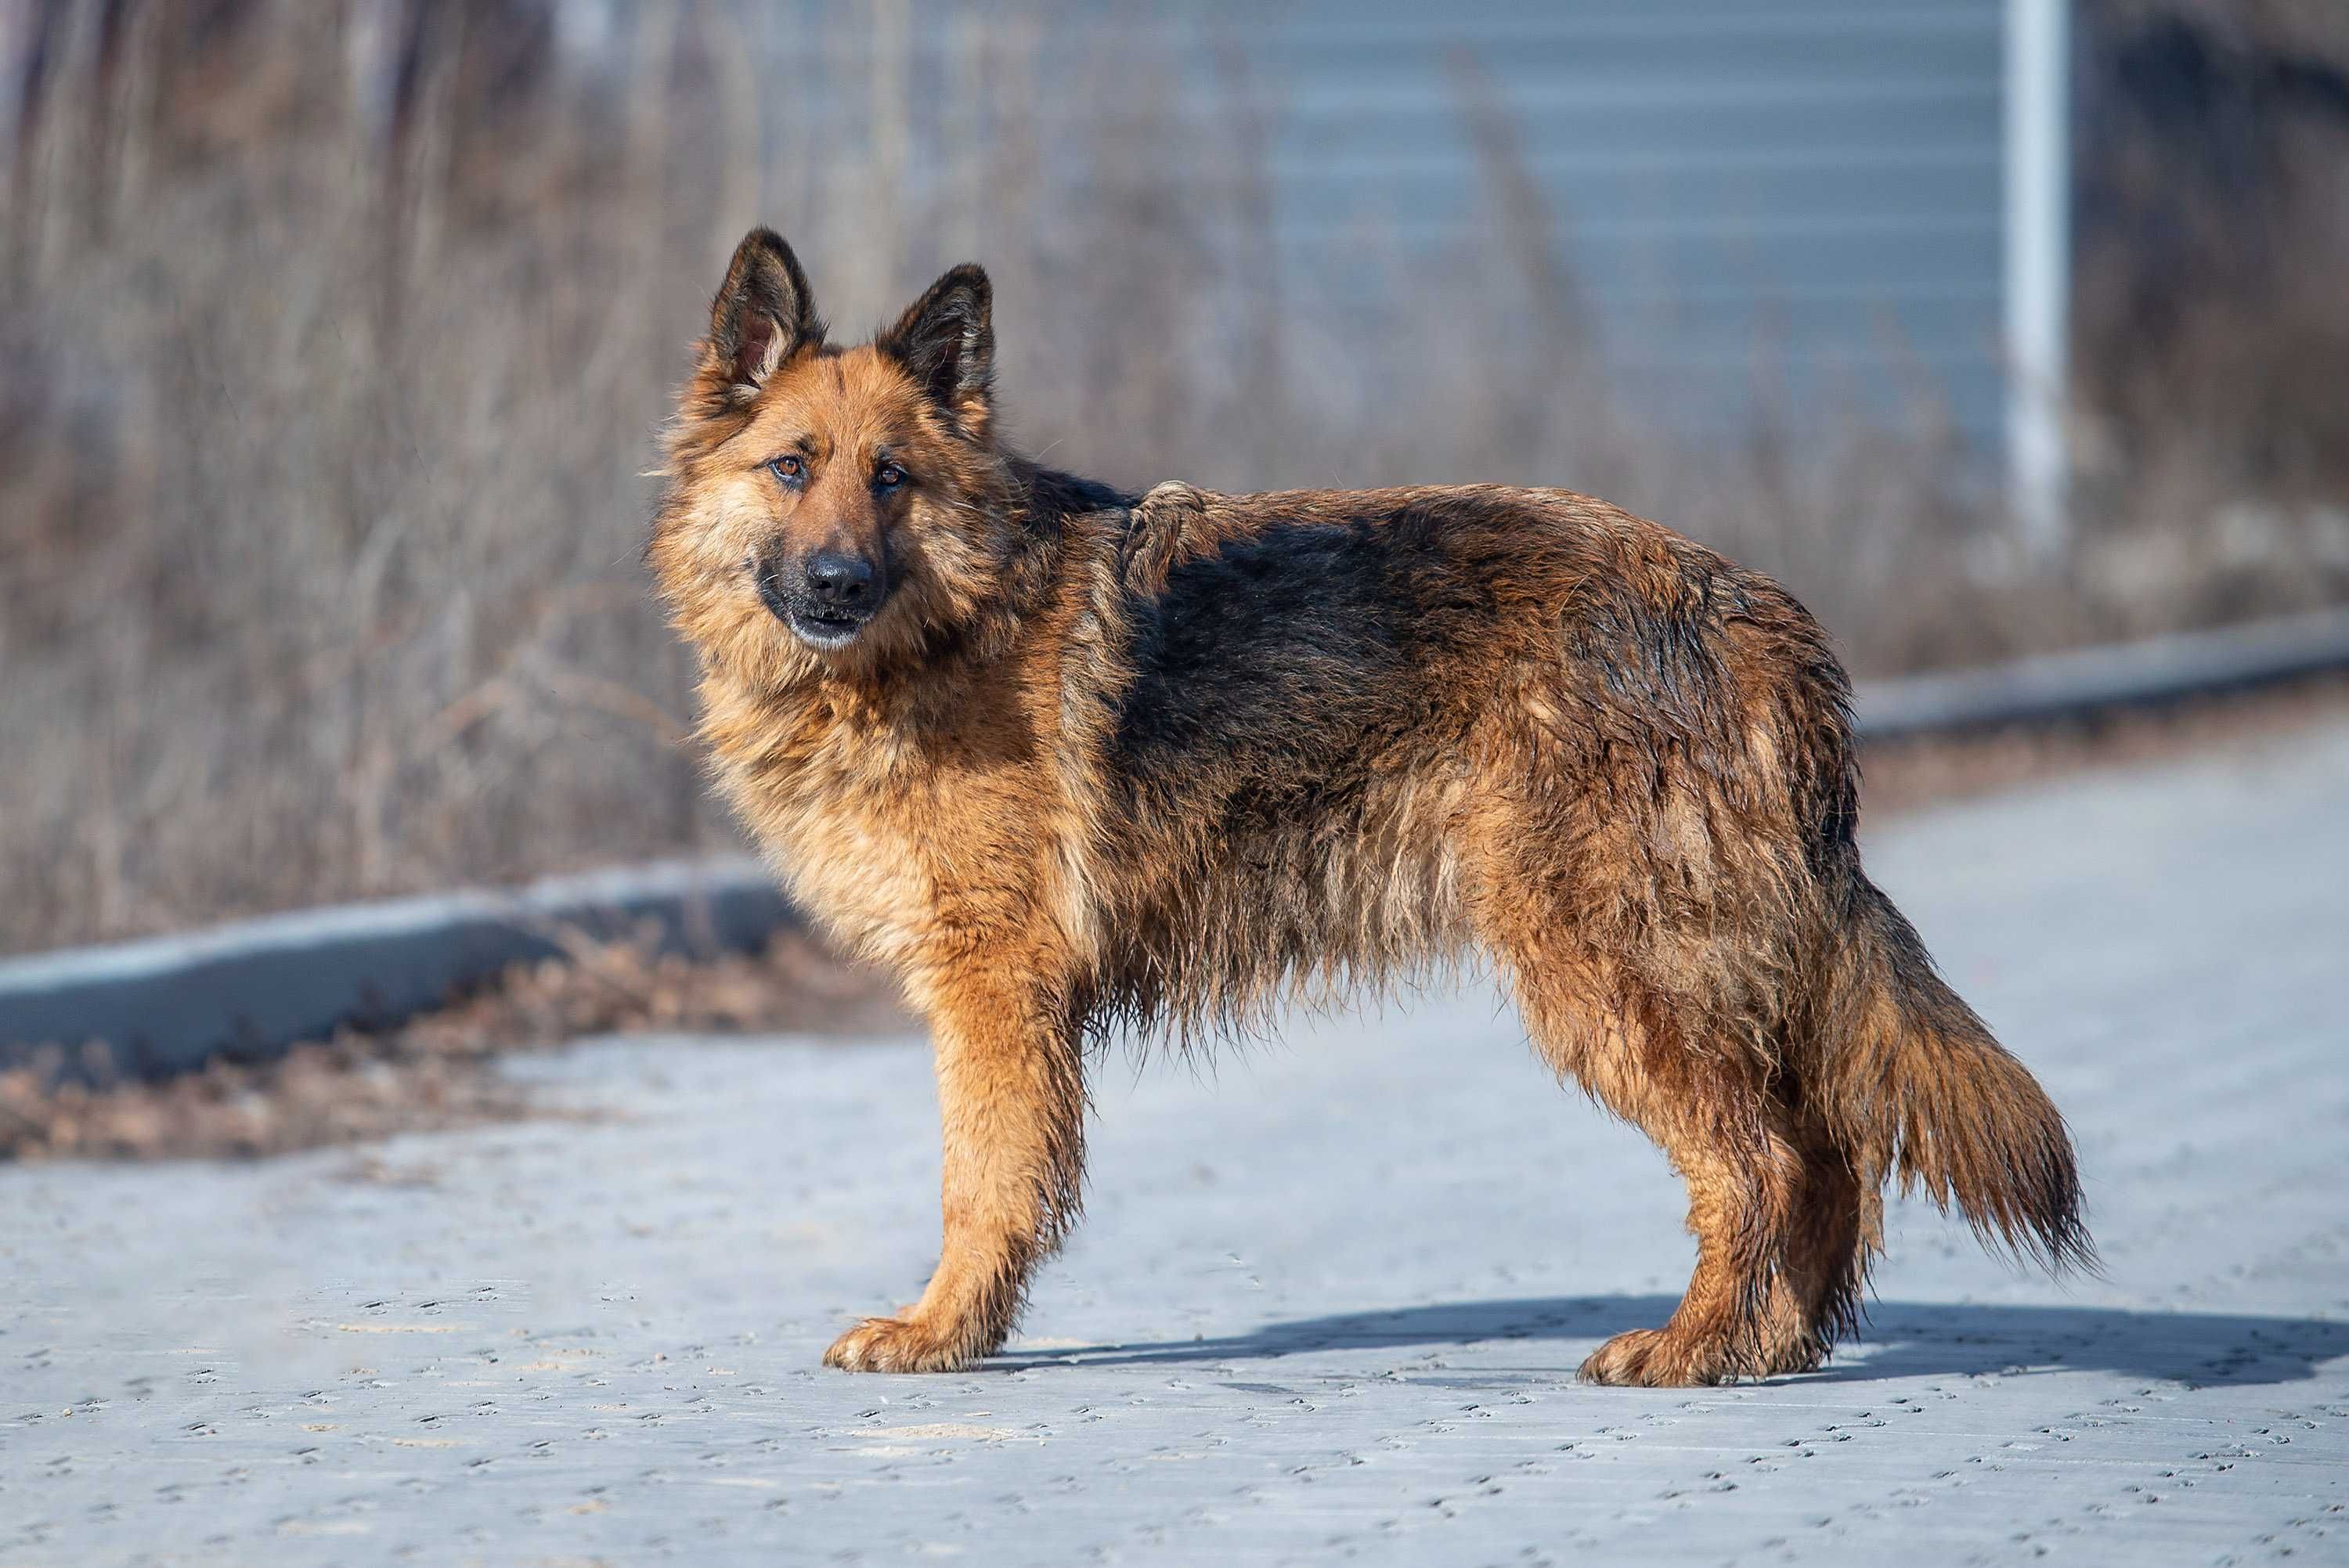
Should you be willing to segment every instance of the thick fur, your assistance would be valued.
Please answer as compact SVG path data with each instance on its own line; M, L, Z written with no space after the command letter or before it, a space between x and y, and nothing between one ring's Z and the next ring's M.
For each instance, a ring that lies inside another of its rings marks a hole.
M1226 496L1167 483L1139 498L1033 465L996 437L985 274L958 267L871 346L827 343L789 250L762 231L743 242L682 398L649 558L679 630L701 656L702 730L718 779L799 902L852 949L891 968L933 1027L945 1138L944 1249L921 1301L848 1331L825 1359L852 1369L961 1367L1004 1342L1030 1274L1079 1212L1088 1046L1121 1025L1186 1043L1258 1024L1278 1002L1406 980L1481 952L1506 976L1544 1058L1658 1141L1688 1184L1697 1268L1669 1323L1611 1339L1583 1367L1597 1381L1687 1385L1812 1368L1854 1324L1880 1230L1880 1187L1894 1176L1961 1210L1982 1234L2058 1267L2091 1261L2072 1148L2054 1107L1935 973L1912 929L1861 872L1847 680L1817 624L1775 583L1608 503L1560 490L1467 487ZM787 623L794 564L823 550L860 552L888 584L888 598L844 646L813 646ZM787 450L807 461L784 482L766 464Z

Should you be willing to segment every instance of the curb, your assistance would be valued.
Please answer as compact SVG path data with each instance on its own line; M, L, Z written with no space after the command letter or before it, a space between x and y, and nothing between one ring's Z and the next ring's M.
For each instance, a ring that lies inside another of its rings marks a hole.
M2075 719L2113 708L2159 707L2349 668L2349 606L2217 629L2025 658L1992 666L1859 684L1855 703L1856 730L1860 741L1878 743Z
M512 962L563 955L558 932L610 939L656 921L664 951L750 951L796 917L759 861L740 856L661 862L542 881L511 892L461 892L296 912L166 937L0 960L0 1068L31 1060L35 1043L108 1042L108 1070L149 1078L190 1070L214 1057L260 1059L349 1024L385 1026L440 1004L460 988L492 977ZM1982 669L1860 684L1855 697L1856 733L1866 744L2079 718L2108 708L2158 706L2349 668L2349 607L2228 628L2019 660ZM95 1076L68 1052L66 1074Z
M28 1061L34 1043L107 1042L106 1072L150 1078L190 1070L214 1057L258 1060L302 1040L326 1038L342 1025L386 1026L440 1004L461 987L492 977L512 963L563 955L560 934L614 939L657 922L661 950L697 953L751 950L795 916L761 866L747 857L661 862L542 881L511 892L460 892L293 912L181 934L0 960L0 1068ZM99 1075L70 1051L62 1076L88 1078Z

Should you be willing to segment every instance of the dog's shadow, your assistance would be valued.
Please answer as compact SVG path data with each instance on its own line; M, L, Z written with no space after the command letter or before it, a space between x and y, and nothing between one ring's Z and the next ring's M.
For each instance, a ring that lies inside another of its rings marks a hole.
M2321 1319L2112 1309L2059 1305L1950 1305L1891 1301L1872 1303L1864 1329L1826 1368L1800 1378L1806 1382L2018 1372L2102 1371L2193 1385L2262 1385L2310 1379L2323 1363L2349 1354L2349 1324ZM1422 1349L1524 1341L1597 1342L1623 1329L1661 1325L1677 1304L1671 1296L1613 1296L1463 1302L1270 1323L1247 1335L1208 1339L1105 1345L1040 1355L1014 1350L989 1362L1001 1369L1156 1365L1280 1358L1309 1354Z

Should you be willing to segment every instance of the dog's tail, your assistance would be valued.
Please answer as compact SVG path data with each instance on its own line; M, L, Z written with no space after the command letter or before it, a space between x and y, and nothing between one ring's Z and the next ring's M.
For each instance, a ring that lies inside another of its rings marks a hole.
M1954 1203L1986 1246L2036 1262L2052 1272L2096 1269L2095 1248L2085 1225L2075 1156L2064 1122L2039 1084L1937 973L1912 925L1854 865L1842 948L1835 955L1819 1108L1872 1191L1896 1172L1903 1192L1921 1188L1944 1212Z

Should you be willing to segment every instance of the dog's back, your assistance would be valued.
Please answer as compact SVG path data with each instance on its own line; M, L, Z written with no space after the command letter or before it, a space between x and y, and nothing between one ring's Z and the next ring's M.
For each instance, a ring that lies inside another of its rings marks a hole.
M1122 843L1105 857L1128 995L1179 1022L1231 1022L1296 978L1368 979L1447 960L1469 939L1492 837L1517 837L1528 813L1577 846L1571 867L1594 903L1615 907L1647 888L1650 918L1668 886L1741 897L1849 843L1855 789L1842 676L1812 620L1774 584L1619 509L1570 492L1476 487L1224 496L1164 484L1133 510L1123 544L1128 637L1100 699L1117 713L1109 763Z

